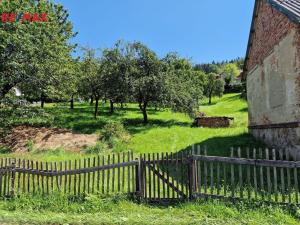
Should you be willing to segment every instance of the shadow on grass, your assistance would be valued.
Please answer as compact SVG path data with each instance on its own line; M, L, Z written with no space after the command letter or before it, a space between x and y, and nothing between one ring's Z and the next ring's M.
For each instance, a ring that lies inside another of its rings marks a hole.
M242 150L242 152L246 152L245 151L248 146L250 149L262 147L266 147L265 146L262 142L258 141L250 134L245 133L237 136L219 137L213 137L198 143L196 143L183 149L179 151L179 155L182 152L186 154L186 152L190 152L193 148L195 152L197 148L198 145L202 149L206 147L207 151L207 154L213 156L222 156L226 157L230 156L230 151L231 147L236 148L240 147Z
M174 120L166 120L150 119L147 125L144 124L142 119L123 119L122 121L125 126L127 129L131 134L135 134L143 131L147 131L153 128L158 127L163 128L175 126L187 127L191 127L192 123L186 122L181 122Z

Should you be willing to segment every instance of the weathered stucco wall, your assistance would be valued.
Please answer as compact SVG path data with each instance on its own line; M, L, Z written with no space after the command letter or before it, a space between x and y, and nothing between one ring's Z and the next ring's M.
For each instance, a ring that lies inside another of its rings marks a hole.
M261 0L259 7L257 16L255 20L252 44L249 54L249 59L246 66L249 69L247 73L247 90L249 109L249 120L250 132L256 137L262 140L271 147L290 149L294 155L300 158L300 61L300 27L291 21L277 10L272 8L265 0Z
M257 65L253 70L248 73L247 78L248 103L249 105L249 118L250 126L258 125L275 124L300 121L300 89L298 81L300 76L299 63L299 59L297 45L295 45L295 39L299 38L296 30L292 30L279 44L275 46L270 55L266 57L262 64Z

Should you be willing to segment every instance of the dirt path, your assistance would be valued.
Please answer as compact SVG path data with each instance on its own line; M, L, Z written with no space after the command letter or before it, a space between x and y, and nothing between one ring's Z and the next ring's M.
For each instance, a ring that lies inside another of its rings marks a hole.
M0 142L0 144L5 145L15 152L23 152L28 151L28 144L31 140L34 144L34 148L40 150L48 150L53 149L62 148L68 151L78 152L84 148L95 145L99 136L92 134L94 135L77 134L71 131L66 129L50 128L38 128L27 126L18 126L13 129L11 133L5 139Z

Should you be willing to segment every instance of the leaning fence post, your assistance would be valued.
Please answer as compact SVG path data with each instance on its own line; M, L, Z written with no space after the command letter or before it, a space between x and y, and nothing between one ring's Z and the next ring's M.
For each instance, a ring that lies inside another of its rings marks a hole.
M10 196L13 197L14 197L15 193L15 189L14 191L15 185L15 173L16 163L15 159L12 159L11 163L10 167L11 165L11 189Z

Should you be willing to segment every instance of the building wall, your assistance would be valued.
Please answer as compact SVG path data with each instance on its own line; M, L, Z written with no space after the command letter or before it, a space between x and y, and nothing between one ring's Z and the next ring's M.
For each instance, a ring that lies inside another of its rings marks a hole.
M290 149L295 155L300 154L300 127L295 126L295 122L300 122L300 35L299 26L290 21L287 17L282 14L262 0L259 4L258 14L254 24L255 30L247 64L248 71L247 78L247 86L249 110L249 120L250 130L253 135L273 147ZM268 125L279 125L271 127ZM288 124L293 124L290 128Z

